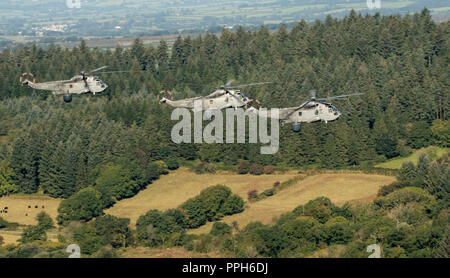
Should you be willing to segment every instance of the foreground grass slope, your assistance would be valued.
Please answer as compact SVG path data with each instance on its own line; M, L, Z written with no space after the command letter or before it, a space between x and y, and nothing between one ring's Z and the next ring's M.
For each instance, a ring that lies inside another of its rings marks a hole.
M206 174L198 175L184 167L165 176L163 176L134 197L120 201L111 208L104 212L118 217L125 217L130 218L132 226L134 226L139 216L145 214L148 210L155 209L162 211L177 207L190 198L197 196L204 189L219 184L223 184L230 188L233 193L237 194L246 200L248 191L255 189L261 192L266 189L271 188L276 181L283 182L297 176L297 171L291 171L283 174L254 176L250 175L239 175L226 172L218 172L215 174Z
M241 213L225 217L222 221L228 224L232 224L235 220L241 228L253 221L259 221L264 224L269 224L277 217L284 213L289 212L298 206L316 198L322 196L328 197L334 204L341 205L346 202L367 201L374 199L379 188L392 182L395 181L395 177L390 176L355 173L347 173L343 174L322 174L308 177L294 185L283 190L271 197L252 203ZM212 222L189 232L198 234L209 232L212 226Z
M134 226L138 217L151 209L157 209L161 211L177 207L188 199L197 195L205 188L218 184L224 184L237 194L247 201L247 191L254 189L260 192L272 187L275 181L283 182L299 175L294 171L280 174L256 176L231 174L226 172L214 174L198 175L186 169L179 169L155 182L132 198L120 201L113 207L104 212L119 217L126 217L131 219L131 224ZM271 222L273 218L292 210L297 206L322 195L328 197L336 204L341 204L348 201L369 200L374 197L380 187L392 182L396 179L390 176L355 173L343 173L341 174L322 174L308 177L266 199L249 204L243 213L238 214L224 218L224 222L231 223L235 220L242 226L252 221L260 221L266 224ZM196 233L209 232L212 222L192 231Z

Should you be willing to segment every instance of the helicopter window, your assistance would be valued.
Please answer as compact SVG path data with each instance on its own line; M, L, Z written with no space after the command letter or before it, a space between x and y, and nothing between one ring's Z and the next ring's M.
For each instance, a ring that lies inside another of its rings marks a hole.
M333 110L330 108L329 109L329 113L332 113Z
M210 104L213 104L213 100L210 100Z
M225 102L228 102L229 101L228 98L229 97L225 98Z
M298 112L298 116L302 116L302 112Z
M73 85L72 84L68 85L71 87L69 88L73 88Z
M315 115L318 115L319 111L317 110L315 110Z

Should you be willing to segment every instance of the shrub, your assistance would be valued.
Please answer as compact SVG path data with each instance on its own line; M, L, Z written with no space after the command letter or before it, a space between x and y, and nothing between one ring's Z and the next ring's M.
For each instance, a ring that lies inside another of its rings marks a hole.
M411 202L415 202L424 205L427 210L431 210L435 203L435 198L430 194L426 191L420 188L414 187L406 187L395 191L383 197L377 198L374 202L374 204L381 208L386 208L390 209L398 205L404 205Z
M131 231L128 226L131 221L127 218L120 218L110 215L103 215L88 223L76 226L73 231L73 240L78 243L84 255L85 254L93 254L106 245L110 246L112 248L117 248L129 246L133 243L133 239Z
M210 232L211 235L216 236L220 236L230 234L232 234L232 227L222 222L214 222L212 228Z
M141 188L141 187L137 180L133 178L133 174L131 170L119 165L109 163L99 168L98 176L95 181L95 187L101 192L107 192L113 197L118 200L134 196Z
M264 167L264 174L273 174L275 169L273 165L268 165Z
M237 173L240 174L247 174L250 170L250 163L246 161L241 161L243 162L238 163L237 168Z
M258 164L253 164L250 168L250 174L255 175L262 175L264 172L264 167L262 165Z
M224 215L230 215L241 212L244 210L244 202L240 196L236 195L231 195L230 197L225 200L222 206L221 211Z
M342 216L338 216L327 221L323 227L324 233L325 238L326 238L325 242L328 244L345 244L351 241L353 237L353 231L351 226L349 222Z
M36 217L37 222L38 220L38 226L42 227L45 231L46 230L54 228L54 224L53 220L46 212L42 211Z
M21 237L18 241L22 243L29 243L35 241L46 241L47 239L46 234L44 229L38 225L39 226L29 226L23 230Z
M261 193L265 196L270 197L268 196L273 196L274 194L274 190L272 189L268 189L262 192L264 193Z
M172 157L170 157L166 159L165 162L166 163L169 170L175 170L179 168L179 164L176 158Z
M9 223L1 217L0 218L0 228L4 228L8 226Z
M18 187L15 183L15 176L13 170L9 168L3 167L5 166L0 165L0 197L4 196L18 192Z
M154 180L158 179L160 175L160 171L159 167L157 163L151 162L152 163L148 163L148 164L143 170L143 175L147 183L151 183Z
M208 173L215 173L216 171L215 165L207 162L198 162L194 167L194 169L195 173L199 174Z
M169 173L167 164L163 161L157 161L153 162L158 166L158 171L160 175L165 175Z
M165 244L173 246L174 245L181 245L183 236L185 235L184 222L179 220L183 218L182 212L174 210L169 210L163 213L157 210L149 210L146 214L139 217L136 224L138 238L144 245L153 247Z
M73 195L67 199L61 202L58 208L58 218L57 216L58 223L62 224L68 221L73 220L79 220L88 221L94 217L101 215L103 212L103 208L102 195L99 191L92 187L88 187L81 190Z
M303 205L300 205L296 207L292 212L295 216L299 216L303 214L304 213L304 209Z
M388 185L382 186L379 190L377 194L378 197L385 196L394 191L411 185L410 184L408 181L395 181Z
M255 189L248 191L247 196L248 194L248 198L249 200L252 199L257 198L258 196L258 191Z
M308 202L304 207L304 214L308 216L311 216L320 222L323 223L327 222L330 217L331 217L333 208L334 206L330 200L331 199L329 199L325 197L319 197L315 199Z
M237 195L232 195L231 191L228 187L221 185L210 187L205 189L197 196L188 200L180 206L181 209L185 215L186 223L187 227L192 228L196 228L204 224L208 221L213 221L221 219L225 215L231 215L242 211L244 206L243 200Z

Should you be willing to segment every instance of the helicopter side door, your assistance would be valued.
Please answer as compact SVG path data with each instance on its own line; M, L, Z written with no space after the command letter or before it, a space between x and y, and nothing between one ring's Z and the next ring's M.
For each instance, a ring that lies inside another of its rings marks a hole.
M294 116L295 118L295 122L302 123L309 123L317 121L321 120L320 119L320 111L317 106L317 105L310 107L301 109L295 112Z
M203 99L203 108L206 109L218 109L218 110L229 107L232 105L231 98L227 95L226 94L219 97L213 98L207 98Z

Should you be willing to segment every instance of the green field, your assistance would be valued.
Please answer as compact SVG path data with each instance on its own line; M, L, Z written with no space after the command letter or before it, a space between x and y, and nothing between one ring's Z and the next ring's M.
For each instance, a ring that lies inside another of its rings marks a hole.
M386 168L393 169L399 169L405 161L406 162L410 161L416 164L420 155L424 153L428 154L432 158L436 158L440 157L446 153L450 152L450 148L442 148L434 146L431 146L426 148L416 150L410 155L406 157L403 157L390 159L385 162L376 165L376 167Z

